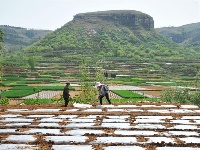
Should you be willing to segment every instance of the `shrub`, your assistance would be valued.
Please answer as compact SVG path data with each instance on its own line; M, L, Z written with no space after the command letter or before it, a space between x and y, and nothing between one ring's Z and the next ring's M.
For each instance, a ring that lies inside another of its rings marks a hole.
M196 105L200 105L200 92L198 91L192 92L188 89L187 88L183 89L177 88L175 89L171 88L166 90L162 92L161 93L161 100L167 102L177 102L183 104L187 103L191 103Z
M0 105L8 105L9 103L9 99L8 98L4 98L0 100Z
M199 105L200 107L200 92L197 92L191 95L191 102L196 105Z

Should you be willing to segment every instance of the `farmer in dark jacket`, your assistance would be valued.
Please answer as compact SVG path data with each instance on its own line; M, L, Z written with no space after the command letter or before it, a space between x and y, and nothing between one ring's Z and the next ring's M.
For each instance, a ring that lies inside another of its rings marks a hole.
M69 93L69 88L70 82L68 82L70 81L66 82L66 86L64 88L63 93L63 97L65 101L65 107L67 107L68 106L70 94Z

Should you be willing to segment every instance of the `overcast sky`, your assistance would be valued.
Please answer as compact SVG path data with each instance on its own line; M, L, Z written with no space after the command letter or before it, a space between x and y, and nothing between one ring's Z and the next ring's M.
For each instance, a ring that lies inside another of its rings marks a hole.
M73 16L79 13L93 12L97 11L116 10L133 10L140 11L149 15L153 17L154 21L154 26L157 28L162 27L175 26L179 26L192 23L200 22L200 0L0 0L0 25L7 25L35 29L47 29L54 30L62 26L73 19Z

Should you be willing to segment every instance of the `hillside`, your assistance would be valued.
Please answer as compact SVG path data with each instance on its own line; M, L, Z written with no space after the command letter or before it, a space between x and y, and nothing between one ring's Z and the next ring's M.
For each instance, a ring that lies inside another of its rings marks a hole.
M200 23L195 23L191 24L185 25L178 27L171 27L159 28L155 30L157 31L164 36L169 38L173 41L185 47L189 47L199 49L200 45Z
M4 36L5 48L8 50L12 50L21 49L30 45L42 38L51 32L53 31L48 30L44 30L28 29L19 27L15 27L4 25L0 25L0 29L4 32Z
M12 57L6 57L4 66L14 66L27 67L27 60L35 61L37 71L48 73L61 71L65 71L67 73L75 75L78 71L77 67L85 56L91 67L95 67L97 62L109 73L119 74L144 77L149 76L152 78L162 78L166 76L179 75L188 75L195 76L197 72L196 65L199 61L199 52L189 48L184 48L175 42L159 33L154 28L154 21L152 17L144 13L132 10L111 10L113 11L94 12L78 14L74 16L73 20L67 23L60 28L48 34L43 38L23 49L23 53L18 54ZM14 59L16 60L15 64L10 64ZM19 54L21 56L19 61L18 58Z
M125 57L132 58L137 61L145 60L147 61L157 59L163 60L159 57L170 57L180 52L181 48L177 44L166 38L157 33L154 29L154 23L153 18L146 14L140 12L132 11L107 11L105 12L99 12L80 14L75 15L73 20L69 22L59 29L46 36L44 39L42 39L30 46L25 49L26 53L28 51L32 53L38 52L42 52L44 56L48 55L59 56L63 56L69 52L81 54L81 53L100 54L106 57Z

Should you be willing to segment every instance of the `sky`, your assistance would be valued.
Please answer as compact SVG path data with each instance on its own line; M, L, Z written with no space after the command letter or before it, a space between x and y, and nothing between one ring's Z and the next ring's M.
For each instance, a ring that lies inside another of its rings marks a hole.
M83 13L100 11L115 10L134 10L142 12L147 14L154 18L154 28L167 27L175 26L175 27L187 24L200 22L200 0L0 0L0 25L6 25L25 28L30 29L42 29L55 30L61 27L69 21L73 20L73 16L79 13Z

